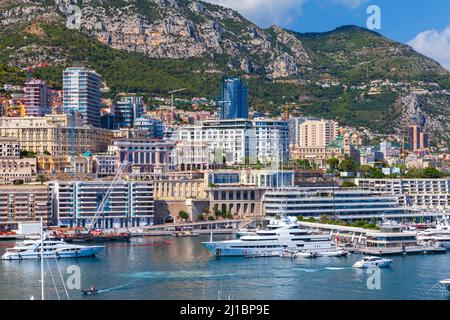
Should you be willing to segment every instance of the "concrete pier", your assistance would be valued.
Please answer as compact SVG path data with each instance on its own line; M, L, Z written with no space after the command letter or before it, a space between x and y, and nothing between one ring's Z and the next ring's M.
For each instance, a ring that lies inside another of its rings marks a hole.
M348 250L354 253L361 253L365 255L378 256L384 256L407 255L418 255L441 254L446 254L447 250L441 247L419 246L412 247L407 247L403 249L401 248L387 248L379 249L381 248L361 247L357 247Z

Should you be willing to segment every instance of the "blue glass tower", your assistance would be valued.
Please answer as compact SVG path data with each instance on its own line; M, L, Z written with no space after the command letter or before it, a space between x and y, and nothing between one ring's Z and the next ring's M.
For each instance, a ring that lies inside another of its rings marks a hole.
M131 127L134 125L134 121L141 116L144 112L144 107L142 101L142 96L124 96L117 102L114 108L115 114L115 126L118 128L127 127Z
M221 85L221 98L219 104L220 109L219 111L221 119L236 119L240 118L244 119L248 118L248 89L246 85L242 82L242 79L238 78L223 78Z

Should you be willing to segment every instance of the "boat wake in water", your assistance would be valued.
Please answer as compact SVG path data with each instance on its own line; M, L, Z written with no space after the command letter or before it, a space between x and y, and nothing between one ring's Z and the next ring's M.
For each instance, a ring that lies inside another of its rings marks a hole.
M121 285L109 288L101 289L97 289L93 292L90 294L92 295L96 294L95 295L99 294L106 293L113 291L122 290L126 289L132 284L136 282L136 280L135 280L128 283ZM89 293L89 290L85 291L82 292Z
M351 268L345 267L325 267L326 270L336 271L349 269Z

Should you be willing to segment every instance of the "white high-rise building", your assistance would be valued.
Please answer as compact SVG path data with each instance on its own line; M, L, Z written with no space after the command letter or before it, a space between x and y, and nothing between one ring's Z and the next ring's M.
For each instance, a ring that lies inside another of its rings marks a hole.
M115 183L114 187L106 201L104 209L97 218L97 227L106 229L131 227L152 225L154 216L154 187L152 181L126 181L120 180ZM72 227L77 226L88 226L95 217L99 206L111 185L111 181L106 181L98 180L96 181L54 181L49 183L52 193L53 209L58 225L64 225Z
M208 156L210 163L243 164L247 163L254 164L259 162L263 164L285 162L289 161L289 133L287 122L278 120L268 119L237 119L233 120L210 120L201 122L192 126L180 127L173 134L172 139L186 142L203 144L206 143L209 156Z
M72 111L81 115L84 124L89 124L95 127L100 127L101 92L101 76L94 71L83 68L75 67L65 69L63 76L63 83L64 95L63 99L64 111L67 114L71 114Z

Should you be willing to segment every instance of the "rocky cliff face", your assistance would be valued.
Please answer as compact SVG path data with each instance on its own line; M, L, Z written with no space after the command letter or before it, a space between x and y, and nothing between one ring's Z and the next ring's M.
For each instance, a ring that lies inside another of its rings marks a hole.
M152 58L183 59L187 58L223 55L227 57L229 66L235 70L250 74L264 74L277 78L298 75L300 66L312 64L299 39L278 27L273 35L245 19L233 10L197 1L169 0L143 0L139 1L125 0L84 0L81 8L81 31L115 49L146 54ZM71 0L55 0L52 5L43 5L34 0L12 1L11 8L5 7L0 14L0 25L7 26L21 24L37 18L61 16L65 20Z
M431 134L431 140L435 142L445 144L445 140L450 138L449 133L450 121L449 116L450 96L449 94L439 95L420 95L413 93L399 97L399 102L402 107L402 113L399 119L396 120L396 125L400 130L412 125L419 125L423 127L425 131Z
M437 136L450 140L449 94L445 94L450 88L450 74L436 62L417 53L411 48L388 39L379 34L354 26L345 26L329 32L300 34L274 26L263 30L233 10L195 0L88 0L78 1L81 11L80 33L64 28L70 14L68 8L74 0L0 0L0 63L14 67L46 62L53 68L46 73L47 79L59 85L62 67L79 63L90 66L100 72L113 90L133 90L150 94L169 91L171 85L190 88L189 94L203 94L211 98L217 95L217 85L222 74L239 74L253 78L251 96L266 111L275 111L279 105L295 105L306 96L311 104L308 115L336 118L342 122L358 122L371 129L376 117L382 125L373 126L374 130L400 128L415 123L421 123ZM378 96L372 96L369 106L362 106L358 98L342 101L343 94L339 94L340 89L370 84L370 80L385 80L403 83L405 89L437 82L439 88L427 95L408 94L413 90L399 91L397 96L385 103L377 103L384 108L371 110ZM330 89L324 86L331 82L337 86ZM390 107L395 113L383 115ZM141 53L146 56L127 53Z

